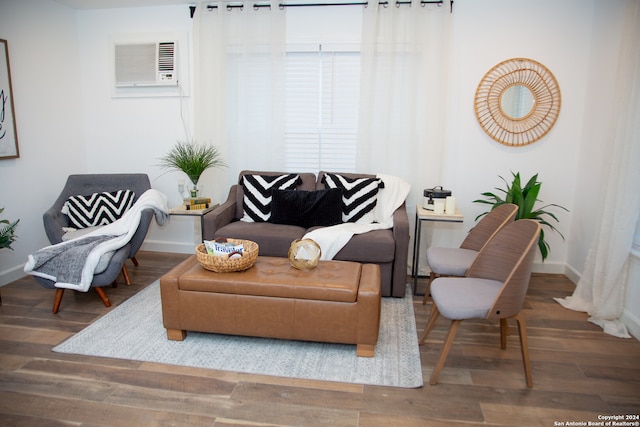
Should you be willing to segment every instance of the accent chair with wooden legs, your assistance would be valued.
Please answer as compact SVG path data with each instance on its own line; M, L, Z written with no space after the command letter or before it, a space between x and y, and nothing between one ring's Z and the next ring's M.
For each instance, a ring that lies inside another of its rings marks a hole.
M539 222L526 219L513 222L505 226L480 251L463 278L453 277L436 278L432 284L431 291L433 302L430 316L419 343L424 344L437 319L442 316L452 320L437 362L431 374L430 383L435 386L462 321L469 319L486 319L492 321L499 321L501 349L506 349L508 329L508 319L515 319L518 325L521 349L527 386L532 387L533 383L528 348L525 320L521 312L528 287L533 265L533 261L541 228Z
M498 232L503 227L507 224L513 221L516 215L518 208L515 204L509 204L505 203L496 207L481 219L469 232L466 238L458 248L438 247L431 247L427 249L427 258L431 271L429 280L422 303L426 305L430 292L431 284L436 277L445 276L463 277L480 251Z
M52 245L80 236L91 228L82 229L70 232L68 227L72 227L69 216L63 213L63 207L69 198L76 196L88 196L96 193L113 192L120 190L130 190L134 194L131 202L135 203L151 186L148 175L139 173L124 173L122 174L78 174L69 176L64 187L52 205L43 215L43 220L46 234ZM118 276L122 274L123 280L128 286L132 283L125 263L126 259L131 259L134 265L138 267L138 262L135 256L144 241L154 214L153 209L145 209L141 214L139 225L128 244L116 251L105 269L100 273L94 275L91 287L95 289L106 307L110 307L110 302L103 289L104 286L111 285L115 287ZM55 288L53 281L35 276L38 282L44 287L56 289L53 312L57 314L64 291L62 288Z

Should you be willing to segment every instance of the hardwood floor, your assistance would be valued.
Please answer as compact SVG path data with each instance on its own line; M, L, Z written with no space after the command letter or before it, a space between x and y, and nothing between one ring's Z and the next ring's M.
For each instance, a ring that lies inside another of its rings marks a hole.
M498 325L481 322L463 322L437 386L427 385L449 322L441 318L421 351L425 387L417 389L403 389L278 378L113 359L53 353L51 348L80 330L145 287L187 256L182 254L142 252L138 255L139 267L128 266L133 285L106 289L113 308L105 308L95 292L84 293L66 292L58 315L51 314L54 291L42 288L29 276L3 287L0 311L0 426L11 426L267 426L559 426L574 422L598 422L601 415L640 415L640 342L634 339L620 339L604 334L600 328L586 321L586 314L565 310L551 298L571 295L574 285L562 275L533 275L524 311L527 322L534 383L533 390L526 387L516 330L509 338L507 351L500 351ZM421 305L421 297L413 297L418 334L422 332L431 306Z

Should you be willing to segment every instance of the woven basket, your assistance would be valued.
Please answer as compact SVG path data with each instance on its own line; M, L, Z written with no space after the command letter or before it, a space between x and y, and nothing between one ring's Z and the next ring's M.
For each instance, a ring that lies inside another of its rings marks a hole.
M289 249L288 254L289 262L294 268L302 270L312 269L317 266L321 255L321 248L313 239L298 239L293 241ZM304 250L303 254L299 253Z
M230 259L222 256L212 255L208 254L203 243L196 247L196 256L202 267L208 270L220 273L242 271L251 268L254 264L258 256L259 248L258 244L252 241L237 239L227 239L227 241L236 245L243 243L243 253L242 257L234 258Z

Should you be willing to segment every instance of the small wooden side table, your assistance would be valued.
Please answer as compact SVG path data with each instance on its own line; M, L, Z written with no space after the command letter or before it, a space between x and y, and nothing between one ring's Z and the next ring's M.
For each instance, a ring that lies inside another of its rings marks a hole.
M412 275L414 279L413 288L413 294L419 296L416 292L419 273L419 254L422 229L422 221L441 222L451 222L460 223L464 221L464 216L457 208L455 214L437 214L418 205L416 205L416 215L414 235L414 243L412 271Z

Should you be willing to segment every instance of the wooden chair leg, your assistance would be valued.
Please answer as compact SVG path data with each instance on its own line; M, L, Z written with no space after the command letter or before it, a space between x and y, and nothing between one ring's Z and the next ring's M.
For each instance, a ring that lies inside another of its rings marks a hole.
M106 307L110 307L111 305L110 301L108 298L108 297L102 287L96 287L94 288L102 301Z
M425 292L422 303L424 305L426 304L430 295L430 289L432 281L436 278L436 275L432 270L430 274L429 280L426 287Z
M507 346L507 337L509 334L509 328L508 321L506 318L502 318L501 320L500 318L500 331L501 345L501 349L505 350Z
M429 319L427 324L421 337L419 341L419 345L421 345L425 342L428 335L433 328L437 319L438 319L440 313L435 303L431 305L433 306L432 307Z
M132 262L133 262L134 266L137 266L135 267L139 266L139 263L135 256L131 258Z
M126 265L123 264L122 269L122 274L124 278L126 285L131 285L131 282Z
M446 339L441 350L439 358L437 363L432 372L430 380L430 384L433 385L437 384L438 377L443 367L449 352L462 320L452 320Z
M60 288L59 288L57 289L56 290L52 311L54 314L58 313L62 298L64 293L64 289Z
M524 318L520 312L519 314L515 316L518 326L523 362L527 387L532 388L533 386L531 365L528 348L528 343L526 330L526 326Z

